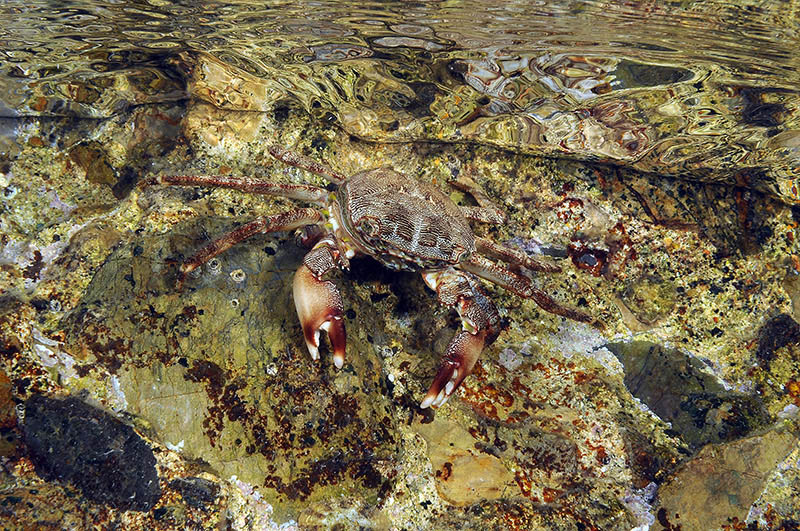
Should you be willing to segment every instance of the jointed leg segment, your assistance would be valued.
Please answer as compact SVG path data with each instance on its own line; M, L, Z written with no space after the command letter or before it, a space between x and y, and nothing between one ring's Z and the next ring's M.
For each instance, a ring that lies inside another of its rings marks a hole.
M474 181L470 176L466 175L462 172L456 179L449 181L450 185L473 196L478 203L478 207L470 206L464 206L460 207L461 213L468 219L484 223L495 224L500 224L505 222L507 218L505 212L494 204L488 196Z
M494 305L485 294L474 277L468 273L449 269L442 271L423 273L423 278L428 286L437 292L438 298L443 305L456 308L461 318L463 327L454 337L441 361L436 375L420 407L442 406L463 381L471 372L483 348L494 342L501 328L499 315Z
M270 154L277 159L285 163L324 177L334 184L341 184L345 182L346 177L327 166L307 157L278 146L272 144L269 149Z
M322 215L313 208L302 208L267 217L260 217L239 227L208 244L184 262L180 268L180 276L179 283L189 273L216 256L229 249L233 246L256 234L292 230L307 225L323 223L324 219Z
M502 245L485 238L480 237L476 237L476 250L480 253L503 261L513 266L522 266L533 271L545 272L549 273L560 272L562 269L555 265L540 261L531 257L519 250Z
M142 181L138 186L143 187L159 184L185 186L219 187L233 189L247 193L252 193L285 197L322 205L326 203L328 193L325 189L310 185L302 184L292 184L274 183L254 178L213 175L167 175L150 177Z
M489 260L478 255L473 255L466 261L460 264L461 268L513 292L522 297L533 299L535 303L547 312L562 316L572 320L592 324L596 326L602 325L593 318L582 312L563 306L551 297L533 286L529 278L523 275L517 274Z

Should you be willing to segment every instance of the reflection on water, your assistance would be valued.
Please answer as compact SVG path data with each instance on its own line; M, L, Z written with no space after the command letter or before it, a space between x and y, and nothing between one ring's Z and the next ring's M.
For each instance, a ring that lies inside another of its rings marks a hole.
M0 116L63 115L106 117L137 104L183 99L189 94L226 108L264 110L289 102L302 105L313 114L335 120L352 133L373 141L476 141L525 152L574 156L626 164L642 170L750 185L796 201L800 165L800 57L797 53L799 2L548 2L471 0L460 2L361 2L354 6L335 1L248 2L90 1L11 1L0 6Z

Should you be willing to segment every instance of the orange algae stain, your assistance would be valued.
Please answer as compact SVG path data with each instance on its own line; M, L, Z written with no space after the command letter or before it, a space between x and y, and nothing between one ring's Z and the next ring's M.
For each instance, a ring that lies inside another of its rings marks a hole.
M511 418L511 414L508 410L514 403L514 399L511 393L493 384L483 384L476 386L462 386L462 400L469 404L472 409L483 417L498 421L508 422Z
M785 384L785 389L787 393L792 399L795 405L800 406L800 380L791 380Z
M543 501L547 503L551 503L557 500L564 492L556 489L545 487L542 492L543 492Z
M47 107L47 103L48 103L47 99L41 96L36 99L35 103L31 106L36 112L42 112Z
M526 470L517 470L515 473L515 479L523 495L533 501L540 501L532 495L533 485L532 481L528 474Z
M576 385L580 385L591 381L595 379L595 375L586 373L581 371L576 371L573 375L573 380Z

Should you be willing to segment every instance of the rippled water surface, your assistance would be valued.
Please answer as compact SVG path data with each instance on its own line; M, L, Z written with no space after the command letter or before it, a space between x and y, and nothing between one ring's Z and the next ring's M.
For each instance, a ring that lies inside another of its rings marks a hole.
M63 115L104 118L136 104L183 99L190 95L229 109L264 110L288 103L299 104L319 117L334 121L356 136L375 141L476 141L525 152L609 161L663 174L750 185L773 192L785 200L796 201L800 145L799 2L539 2L474 0L459 2L267 2L72 1L44 2L11 0L0 6L0 116Z

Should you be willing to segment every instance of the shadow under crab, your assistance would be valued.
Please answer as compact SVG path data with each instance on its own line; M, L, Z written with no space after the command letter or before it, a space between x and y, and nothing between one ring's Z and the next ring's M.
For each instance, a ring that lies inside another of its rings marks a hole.
M495 283L522 297L531 298L544 310L579 322L594 323L591 316L563 306L533 285L522 269L543 272L559 272L559 267L535 259L520 251L474 235L468 221L499 224L507 218L468 177L462 177L449 184L473 195L479 206L458 206L436 187L403 175L389 168L377 168L346 177L325 165L277 146L271 146L269 151L278 160L324 177L337 188L333 192L308 184L281 184L251 178L204 175L156 176L143 181L142 187L156 184L223 187L250 193L281 196L309 203L319 208L299 208L271 216L261 217L244 224L202 248L180 266L181 278L238 243L255 235L304 228L304 237L312 247L294 275L293 296L308 350L314 360L319 359L320 330L326 331L333 349L334 364L340 369L344 364L346 342L342 298L336 285L324 277L336 269L348 270L350 258L360 255L370 256L391 270L418 272L444 305L457 310L463 325L451 341L420 407L442 406L471 372L483 348L493 342L502 330L501 320L495 306L481 287L479 278Z

